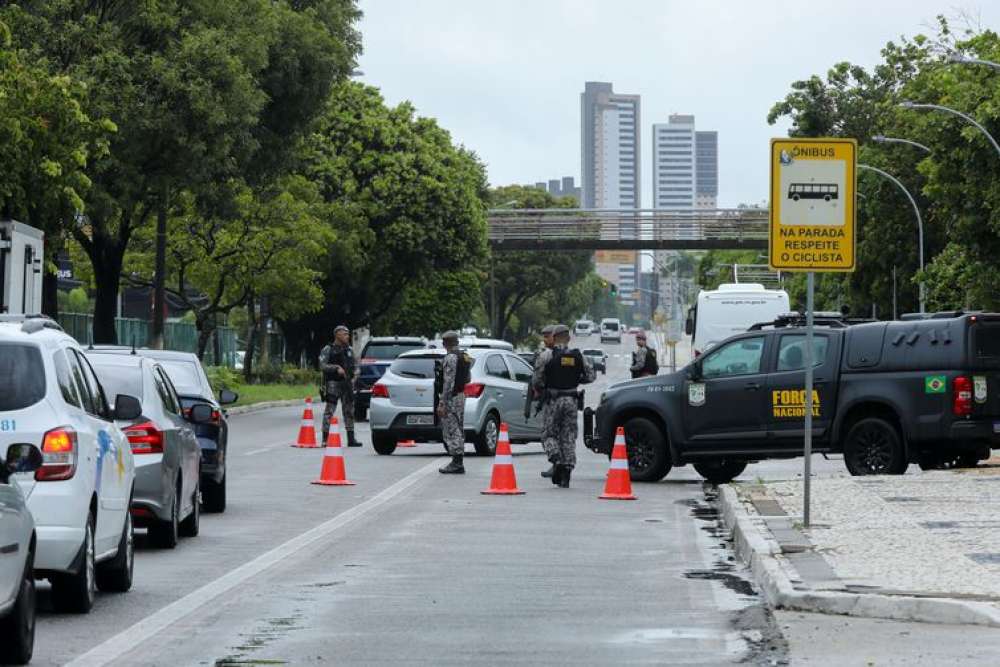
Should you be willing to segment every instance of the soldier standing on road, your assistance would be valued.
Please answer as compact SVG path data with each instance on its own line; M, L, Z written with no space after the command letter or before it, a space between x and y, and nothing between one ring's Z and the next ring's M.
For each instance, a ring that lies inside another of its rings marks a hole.
M546 400L545 422L543 426L543 447L553 466L552 482L563 488L568 488L572 471L576 463L576 441L578 432L577 413L579 406L579 385L593 382L596 376L590 361L577 349L568 349L570 335L568 327L560 324L555 326L553 331L554 347L542 352L532 380L532 386L539 395L544 392Z
M554 344L553 339L553 332L556 325L546 325L541 331L544 350L538 354L535 359L534 370L536 374L540 373L543 366L541 359L545 351L551 350ZM543 402L541 406L543 429L550 424L550 420L546 416L549 404L548 402ZM549 468L541 473L542 478L552 478L557 465L553 462ZM529 390L535 400L541 400L541 392L536 393L532 385ZM548 440L549 434L542 430L543 445ZM548 460L552 461L554 458L550 455ZM547 456L550 453L546 451Z
M342 413L347 435L349 447L361 446L355 438L354 405L354 383L356 379L356 363L350 343L350 332L346 326L340 325L334 329L334 343L323 348L320 354L320 367L323 377L325 407L322 428L324 446L327 441L331 418L335 413L338 402L342 402Z
M648 347L646 343L646 336L645 332L641 331L636 334L636 340L637 348L632 355L632 364L630 369L632 378L637 378L651 376L655 376L658 372L658 366L655 349Z
M442 336L442 344L447 352L442 362L442 382L441 393L437 408L437 415L440 419L444 443L453 460L448 465L439 469L441 474L464 474L463 456L465 447L464 424L465 396L464 389L470 378L470 364L466 354L458 349L459 335L456 331L447 331Z

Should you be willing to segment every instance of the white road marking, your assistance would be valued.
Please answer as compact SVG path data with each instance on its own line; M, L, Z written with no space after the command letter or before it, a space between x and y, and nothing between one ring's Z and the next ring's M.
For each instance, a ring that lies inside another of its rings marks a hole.
M335 517L284 543L166 606L68 663L66 667L88 667L106 665L122 657L173 624L195 612L204 605L309 546L357 520L408 490L440 465L440 460L436 459L390 486L371 498L343 512Z
M291 446L291 443L285 442L274 444L262 448L248 451L242 454L246 456L250 456L265 452L270 450L284 446Z

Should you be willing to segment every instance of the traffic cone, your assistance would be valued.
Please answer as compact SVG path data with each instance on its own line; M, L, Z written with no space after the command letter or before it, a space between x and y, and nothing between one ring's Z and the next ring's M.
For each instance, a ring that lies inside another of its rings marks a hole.
M490 488L480 493L488 495L520 495L525 493L517 487L509 439L507 423L501 423L499 437L495 455Z
M397 442L397 448L411 448L416 447L415 441L411 439L403 440Z
M317 443L311 397L305 398L306 404L300 426L297 442L291 446L295 448L320 448Z
M604 499L634 500L637 498L632 493L624 431L623 427L618 427L616 433L609 470L604 492L599 498Z
M340 435L338 425L334 416L331 420L331 425L324 454L320 477L311 484L318 485L348 486L356 483L347 480Z

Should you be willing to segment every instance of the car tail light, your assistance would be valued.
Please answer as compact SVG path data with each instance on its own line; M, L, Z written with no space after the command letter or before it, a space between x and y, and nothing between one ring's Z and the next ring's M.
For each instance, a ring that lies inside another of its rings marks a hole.
M154 454L163 452L163 432L156 427L152 422L145 422L130 426L123 431L130 442L133 454Z
M387 386L381 383L375 383L372 388L372 398L384 398L388 399L390 397L389 392Z
M480 383L469 383L465 385L464 393L467 398L477 398L481 396L485 389L485 385Z
M68 427L61 427L47 432L44 436L42 445L43 465L35 472L35 480L40 481L58 481L71 479L75 474L79 452L77 435L75 431Z
M953 386L954 401L953 404L953 411L956 416L968 416L972 414L973 410L973 399L972 382L970 378L965 376L960 376L954 379Z

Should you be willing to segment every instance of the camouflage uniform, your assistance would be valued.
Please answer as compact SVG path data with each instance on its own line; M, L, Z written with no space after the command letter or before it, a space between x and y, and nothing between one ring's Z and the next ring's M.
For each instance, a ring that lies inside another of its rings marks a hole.
M355 370L354 356L350 345L342 345L336 343L323 347L320 356L320 366L323 376L326 398L322 428L324 445L327 439L331 417L335 414L338 402L342 404L343 425L349 434L353 434L355 426L354 393L353 385ZM337 371L337 367L343 368L345 375L341 377Z
M548 458L552 463L565 466L572 470L576 462L576 443L578 431L577 412L577 400L575 396L550 396L546 402L543 412L543 447ZM539 355L533 375L532 386L539 395L546 391L545 370L553 355L565 351L565 347L558 345L554 348L545 350ZM581 355L583 360L583 369L581 382L586 383L593 382L596 377L592 364L585 355Z
M443 385L440 400L440 404L444 406L444 415L441 420L442 434L444 442L449 454L454 457L463 455L465 447L464 425L465 395L463 390L453 396L458 368L458 356L461 352L456 348L444 356L443 363Z

